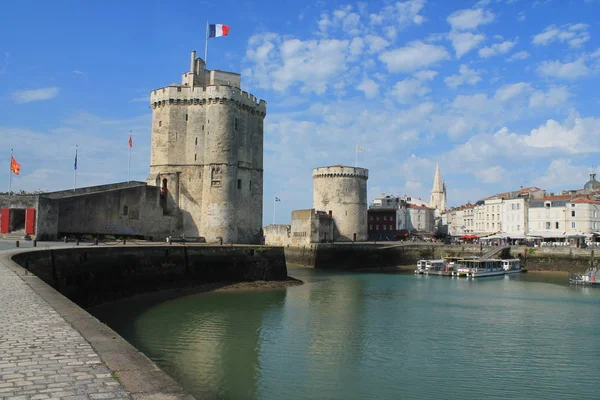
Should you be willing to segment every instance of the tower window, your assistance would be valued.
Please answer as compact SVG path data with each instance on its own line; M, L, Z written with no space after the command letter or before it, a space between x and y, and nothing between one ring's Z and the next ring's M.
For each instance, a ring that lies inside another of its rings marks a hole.
M162 125L162 121L159 121L159 127L163 126Z
M234 129L237 130L238 130L238 118L235 118L234 121Z
M126 206L123 206L123 214L124 216L128 215L128 206L124 205Z
M237 188L238 190L241 189L242 185L242 181L243 180L239 179L237 181Z
M185 115L185 120L188 121L188 114Z
M205 127L206 126L202 125L202 131L204 131Z
M196 136L195 140L195 144L197 147L198 143L198 139Z
M249 184L249 190L253 189L252 188L252 182L250 179Z
M194 155L194 160L197 161L197 154Z

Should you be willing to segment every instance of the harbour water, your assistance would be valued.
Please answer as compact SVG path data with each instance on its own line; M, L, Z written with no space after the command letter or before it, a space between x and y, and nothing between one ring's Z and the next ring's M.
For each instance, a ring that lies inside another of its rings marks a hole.
M156 297L144 297L101 306L91 311L153 360L198 399L562 399L600 399L600 289L569 287L567 275L527 274L471 280L407 274L326 272L308 269L291 269L289 274L306 282L302 286L260 291L227 291L203 293L162 301Z

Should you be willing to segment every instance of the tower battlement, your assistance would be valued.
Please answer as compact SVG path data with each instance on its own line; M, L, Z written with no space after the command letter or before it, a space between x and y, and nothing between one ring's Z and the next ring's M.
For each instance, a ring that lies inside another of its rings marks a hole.
M368 179L368 170L363 168L355 167L345 166L339 165L341 166L336 166L322 167L314 168L312 172L313 179L321 177L353 177L365 179Z
M233 101L241 106L250 107L261 113L266 114L266 102L247 92L232 86L223 85L205 86L207 87L197 86L193 87L180 85L170 85L165 87L156 89L150 92L150 106L154 108L169 105L202 105L218 103L222 101L229 102Z

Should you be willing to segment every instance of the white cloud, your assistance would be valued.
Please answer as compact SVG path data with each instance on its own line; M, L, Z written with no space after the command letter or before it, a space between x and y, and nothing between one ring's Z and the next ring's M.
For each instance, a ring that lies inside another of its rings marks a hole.
M358 85L358 89L364 92L365 96L366 97L370 99L376 97L378 93L379 87L377 83L372 80L367 78L362 82Z
M408 78L401 81L397 82L392 91L393 94L399 103L403 104L407 104L411 102L416 97L421 97L432 91L431 89L423 84L423 81L413 78Z
M485 36L482 34L476 34L469 32L457 32L453 31L449 33L448 37L451 41L457 58L459 59L470 51L478 47L481 42L485 40Z
M453 30L468 30L477 28L480 25L491 23L495 19L495 15L490 11L480 8L473 9L465 9L457 11L451 14L447 19Z
M571 94L567 88L563 86L557 87L551 87L547 92L541 91L535 91L531 96L529 102L529 107L534 108L554 108L566 103L571 96Z
M320 94L326 92L329 87L339 87L344 85L348 75L343 73L349 70L349 60L356 56L357 46L351 47L349 40L325 39L304 41L293 38L283 38L276 34L268 33L250 37L247 53L248 60L253 63L252 68L248 68L244 72L257 86L278 91L284 91L293 85L299 85L302 91Z
M367 45L368 49L368 52L372 54L374 53L378 53L382 50L389 46L390 43L382 37L374 35L366 35L365 37L365 41Z
M369 15L370 24L375 26L390 23L400 29L403 29L412 24L420 25L426 20L420 13L424 8L426 1L424 0L408 0L406 1L399 1L384 7L377 13L373 13ZM397 32L389 32L388 37L394 38L396 33Z
M543 61L537 70L540 75L548 77L554 77L564 79L575 79L587 76L591 73L590 69L586 66L584 56L572 62L563 63L557 60L555 61Z
M506 170L499 166L494 166L488 168L482 169L475 172L476 177L483 183L489 184L490 183L496 183L500 182L504 180L506 175Z
M85 76L85 73L79 70L73 70L73 74L76 75L81 76Z
M580 187L580 182L586 182L588 178L586 172L586 167L578 166L573 165L571 159L560 158L552 161L546 170L544 175L534 180L534 185L547 190L557 191L565 189L572 189Z
M501 54L505 54L511 50L516 44L517 40L512 41L508 40L501 43L496 43L489 46L483 48L479 50L479 56L483 58L488 58L497 55Z
M403 47L384 52L378 57L386 66L389 72L411 72L437 63L443 60L450 58L450 56L446 49L442 46L427 44L420 41L414 41Z
M459 68L459 74L450 76L444 79L445 84L451 88L455 88L463 84L475 85L475 84L482 80L480 76L481 71L477 70L471 70L467 65L463 64Z
M511 62L514 61L527 59L530 55L527 51L521 51L514 54L510 57L509 57L507 61Z
M592 118L581 118L577 116L572 116L563 124L551 119L536 129L531 130L530 135L524 138L524 143L529 146L535 148L541 148L558 150L563 153L572 154L578 154L598 152L600 149L600 119Z
M518 13L517 17L517 21L522 22L524 22L526 19L526 15L525 11L522 11Z
M518 82L520 83L508 84L498 89L495 94L494 98L502 102L506 102L513 99L518 96L524 93L531 91L532 89L530 84L523 82Z
M579 47L590 39L590 35L588 31L588 25L580 23L576 24L568 24L558 28L556 25L551 25L545 28L544 31L532 37L532 44L540 46L545 46L555 42L566 42L570 47L575 48Z
M50 87L44 88L31 90L27 90L17 91L12 93L12 98L15 103L26 103L36 101L48 100L54 98L58 95L59 91L59 87Z

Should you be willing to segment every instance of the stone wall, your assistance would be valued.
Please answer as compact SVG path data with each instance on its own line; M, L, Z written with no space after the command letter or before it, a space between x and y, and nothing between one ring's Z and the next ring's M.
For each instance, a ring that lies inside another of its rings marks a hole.
M352 244L326 244L289 247L285 247L286 262L291 266L299 266L328 269L360 269L398 267L404 267L408 270L413 269L419 259L439 259L443 257L478 256L491 249L485 246L466 245L462 246L434 244L414 244L404 245L364 243ZM527 269L533 271L559 271L575 273L581 273L591 266L600 266L600 251L587 249L511 247L509 253L501 255L506 258L511 257L520 258Z
M13 260L40 278L79 305L86 307L141 293L176 287L187 287L209 282L235 282L265 280L272 281L287 279L287 271L282 247L234 246L165 246L111 247L88 247L31 251L19 253L13 256Z
M156 240L161 240L177 231L179 225L178 216L164 215L160 197L160 188L143 185L102 192L97 192L79 196L65 197L54 200L58 205L58 234L98 234L125 235L151 237Z
M290 244L290 234L291 226L282 224L272 224L267 226L263 228L265 239L265 245L272 246L286 246Z

